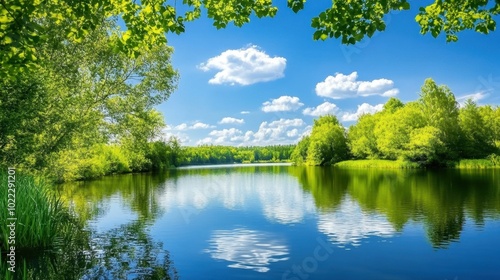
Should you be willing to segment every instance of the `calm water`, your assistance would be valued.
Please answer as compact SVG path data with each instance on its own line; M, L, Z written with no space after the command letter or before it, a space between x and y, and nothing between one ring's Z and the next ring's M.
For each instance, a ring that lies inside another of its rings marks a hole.
M100 180L63 186L60 191L63 196L88 223L91 247L86 254L93 256L93 262L83 261L77 276L83 279L133 279L137 278L152 279L176 278L185 279L452 279L500 279L500 170L478 170L470 171L448 170L432 171L376 170L342 170L331 168L279 166L224 166L180 169L158 174L137 174L106 177Z

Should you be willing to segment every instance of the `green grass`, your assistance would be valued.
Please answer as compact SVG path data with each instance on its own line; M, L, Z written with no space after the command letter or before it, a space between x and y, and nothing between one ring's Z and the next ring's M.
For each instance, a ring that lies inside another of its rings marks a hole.
M36 180L31 176L27 176L16 173L14 182L16 191L15 196L16 206L14 216L16 218L15 241L16 251L49 248L53 246L57 243L63 243L69 240L78 231L79 223L76 219L63 204L60 198L50 192L48 185L40 180ZM7 211L8 201L8 176L3 170L0 174L0 220L5 221L11 217ZM2 251L6 250L8 246L9 231L4 223L0 231L0 247Z
M349 160L336 163L334 166L342 168L374 168L395 169L410 169L421 168L419 164L411 162L397 160L399 161L387 160L374 159L370 160Z
M500 165L496 164L490 160L488 159L464 159L459 161L455 167L455 168L462 169L483 169L496 168L500 168Z

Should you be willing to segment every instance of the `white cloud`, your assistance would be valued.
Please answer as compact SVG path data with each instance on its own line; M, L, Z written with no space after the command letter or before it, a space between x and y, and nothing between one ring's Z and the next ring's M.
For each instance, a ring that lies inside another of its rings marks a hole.
M184 145L188 144L191 140L187 134L181 132L177 132L173 133L167 130L167 129L163 129L165 130L162 130L161 134L157 140L165 141L165 142L169 140L171 137L175 137Z
M456 98L456 101L459 103L460 107L463 107L466 101L470 99L475 102L477 103L479 101L487 97L488 97L489 94L482 92L477 92L479 93L470 94L462 96Z
M310 125L309 125L305 127L302 134L300 135L299 139L301 139L306 136L309 136L311 134L312 130L312 126Z
M233 50L227 50L215 57L210 58L207 62L203 63L198 66L202 71L219 70L214 77L209 80L210 84L250 85L255 83L275 80L284 77L284 72L286 65L286 59L282 57L271 57L257 46L253 45L244 48Z
M201 139L196 142L197 145L211 144L222 145L247 146L248 145L260 146L264 145L289 144L296 143L302 135L310 133L311 126L306 126L306 124L301 118L289 119L282 118L271 122L266 121L262 122L256 131L249 130L244 132L236 128L232 128L219 130L212 130L206 137Z
M342 115L341 120L344 121L355 121L363 114L373 114L377 112L382 111L383 109L384 104L380 104L373 106L367 103L362 103L364 104L358 105L357 111L354 113L349 113L347 112Z
M240 114L250 114L250 112L248 111L241 111Z
M379 95L387 97L398 95L399 90L394 87L394 81L382 78L370 81L358 81L358 73L353 71L350 75L345 75L341 73L337 73L333 76L328 76L324 81L317 84L315 88L317 95L334 99L341 99L361 96L365 97L366 96Z
M315 107L317 108L311 107L307 108L303 110L303 114L317 117L322 115L333 114L331 115L336 114L339 110L339 109L335 104L327 102L325 102Z
M218 144L222 144L224 143L238 141L242 135L242 131L238 129L234 128L229 128L231 129L215 130L211 131L208 135L214 137L213 139L213 143Z
M188 125L185 123L181 123L183 124L178 125L173 128L173 130L186 130L188 129Z
M262 111L265 112L269 112L290 111L294 111L298 109L304 105L305 104L301 103L299 98L298 97L286 96L282 96L276 99L272 99L271 101L267 101L263 103Z
M268 123L269 122L262 122L257 132L253 133L253 138L252 143L257 144L269 144L280 143L280 141L286 141L286 137L291 137L288 134L289 128L297 127L301 127L305 125L305 122L301 119L295 118L297 119L282 119Z
M166 128L167 131L178 131L191 130L204 129L215 128L215 126L207 124L200 122L196 122L192 125L189 125L185 123L182 123L176 126L173 126L167 125Z
M213 128L216 126L206 124L201 122L197 122L191 126L191 129L206 129Z
M206 137L202 139L197 141L196 144L197 145L202 145L213 144L214 141L212 137Z
M238 119L230 117L225 117L219 121L219 124L244 124L244 119Z
M298 129L294 128L294 129L287 131L287 133L286 133L288 137L297 137L299 134Z

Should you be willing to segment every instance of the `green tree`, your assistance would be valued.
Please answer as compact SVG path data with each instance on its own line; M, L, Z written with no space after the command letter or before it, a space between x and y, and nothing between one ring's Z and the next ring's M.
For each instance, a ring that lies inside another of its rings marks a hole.
M459 108L454 95L449 88L443 85L439 86L431 79L427 79L421 89L420 97L419 101L421 105L422 112L425 118L427 126L431 126L437 128L439 131L439 138L446 148L440 156L444 159L455 159L459 156L460 152L461 133L458 118L459 112Z
M500 149L500 107L493 108L491 105L487 105L479 107L479 113L480 113L485 125L484 128L488 138L492 140L497 149Z
M39 53L37 49L39 43L50 39L50 26L43 24L47 20L53 21L64 33L61 42L69 40L76 42L84 39L105 20L118 16L126 24L126 29L117 35L119 40L114 42L115 49L133 56L138 56L143 51L147 51L166 43L165 33L181 33L185 31L184 23L199 18L204 8L216 28L224 28L231 22L238 26L248 23L253 16L262 17L274 17L278 10L271 0L186 0L172 3L164 0L144 0L139 3L127 0L95 0L83 1L61 0L33 1L27 0L0 1L0 69L2 77L10 78L27 69L36 69ZM331 6L312 19L311 25L315 30L313 39L341 38L343 44L353 44L362 40L366 36L371 37L375 32L385 30L386 26L384 18L391 11L410 10L410 3L406 0L379 1L375 0L353 1L332 1ZM448 41L456 41L458 32L469 29L485 34L496 29L496 22L494 17L500 13L500 2L491 0L436 0L435 2L420 8L415 20L421 27L421 34L431 33L435 37L444 32ZM305 0L288 0L286 5L297 13L304 8Z
M374 133L377 140L377 148L380 152L382 158L395 160L401 158L403 158L409 142L410 142L411 132L416 129L425 126L424 117L422 113L421 105L415 102L411 102L391 113L390 111L383 112L378 119L378 121L375 126Z
M310 137L308 150L307 151L307 159L306 163L309 165L326 165L333 164L340 161L345 160L349 157L349 151L346 137L344 129L335 116L331 115L324 116L321 116L319 119L315 120Z
M404 158L411 161L420 163L421 165L426 166L436 164L440 164L440 156L444 149L444 145L439 137L439 130L432 126L426 126L424 127L415 129L410 132L410 138L409 143L405 146L406 150L404 154Z
M147 142L157 136L163 125L163 118L153 107L166 100L175 88L178 76L170 63L170 56L172 49L166 46L152 48L136 59L114 51L112 41L116 39L117 26L112 22L106 22L90 33L79 42L63 41L66 35L57 24L47 23L51 26L49 38L38 46L40 66L35 76L19 75L14 79L2 79L1 95L0 99L2 126L4 122L10 124L0 138L0 144L6 148L0 151L0 158L3 163L15 163L30 169L43 170L51 170L50 166L58 162L59 152L80 149L92 149L95 144L111 142L118 143L130 150L127 155L137 158L137 164L131 161L130 168L139 170L148 147ZM18 106L23 106L24 110L19 110ZM14 123L20 128L12 128Z
M348 133L349 144L351 152L354 157L362 159L367 158L378 158L380 153L377 147L377 139L374 130L380 116L380 114L370 115L372 114L364 114L359 118L357 123L349 128Z
M398 109L404 107L404 103L402 102L398 99L394 97L392 97L384 104L383 108L385 112L388 112L393 113Z
M459 123L463 133L463 150L462 157L467 158L484 158L495 151L496 149L491 128L493 124L490 119L489 125L486 124L476 103L469 99L460 110L459 119Z
M297 165L301 165L305 163L307 158L308 150L310 142L310 137L308 136L304 136L298 143L293 151L291 155L291 159L293 163Z

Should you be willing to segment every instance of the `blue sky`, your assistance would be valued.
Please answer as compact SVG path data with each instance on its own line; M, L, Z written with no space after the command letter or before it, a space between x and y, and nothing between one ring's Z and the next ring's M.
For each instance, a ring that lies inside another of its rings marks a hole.
M360 114L379 110L389 97L394 96L405 102L416 100L424 80L431 77L439 84L446 84L460 101L470 96L480 104L500 104L500 51L500 31L485 35L469 31L460 33L458 43L446 43L443 34L436 39L429 35L421 36L419 26L414 20L418 7L414 7L409 11L391 13L386 18L387 29L353 46L344 46L336 39L313 41L312 36L314 31L310 26L311 18L327 8L330 1L307 2L305 9L297 14L281 5L275 18L253 19L246 25L240 28L231 25L218 31L207 18L186 24L186 32L180 35L168 34L168 42L175 50L171 61L180 74L178 88L165 103L157 107L165 116L168 127L164 130L165 136L175 135L180 138L183 144L193 146L201 144L234 145L262 145L295 143L310 130L313 120L323 113L336 114L346 127L352 125Z

